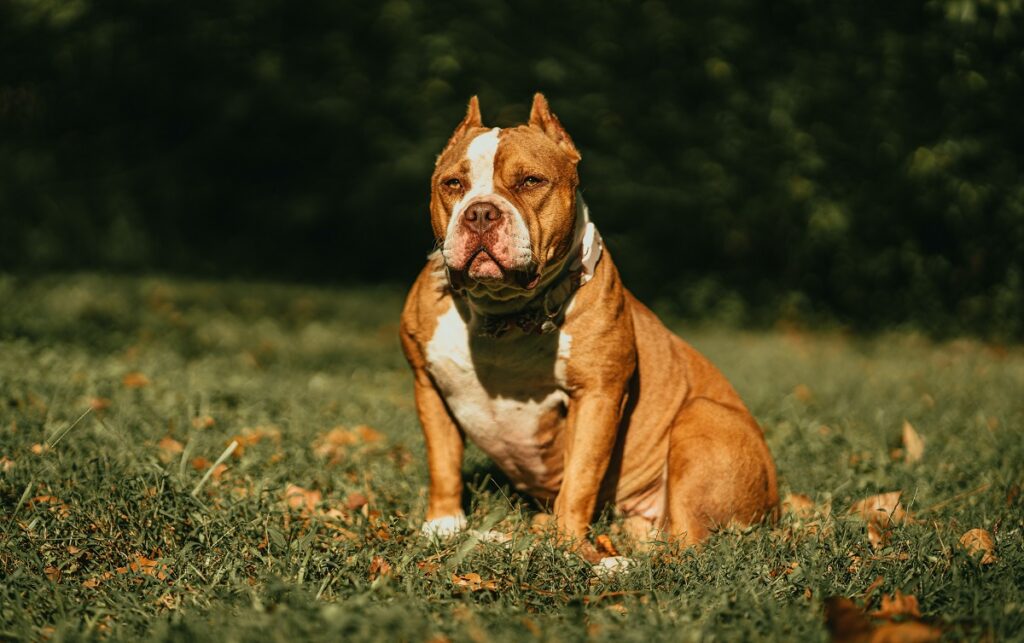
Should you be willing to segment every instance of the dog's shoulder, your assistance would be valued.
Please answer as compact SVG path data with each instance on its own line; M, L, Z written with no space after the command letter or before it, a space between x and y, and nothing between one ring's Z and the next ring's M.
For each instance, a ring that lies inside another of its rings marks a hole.
M439 318L451 306L451 296L448 288L443 259L438 251L429 256L427 262L408 293L401 316L400 325L400 337L403 349L407 357L414 367L422 366L424 347L434 335Z

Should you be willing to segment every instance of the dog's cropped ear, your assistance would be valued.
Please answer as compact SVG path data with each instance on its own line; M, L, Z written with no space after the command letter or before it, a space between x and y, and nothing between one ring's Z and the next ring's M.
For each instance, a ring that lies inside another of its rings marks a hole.
M573 162L578 162L581 157L570 137L555 114L550 110L547 100L539 91L534 96L529 122L529 126L538 128L557 144L570 157Z
M470 99L467 108L466 115L456 128L438 159L439 160L450 147L463 138L467 132L472 129L482 127L482 121L478 98L475 94Z

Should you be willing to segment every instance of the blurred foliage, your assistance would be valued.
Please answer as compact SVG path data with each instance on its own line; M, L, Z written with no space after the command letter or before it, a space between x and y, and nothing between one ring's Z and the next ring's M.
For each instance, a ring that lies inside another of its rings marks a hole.
M743 323L828 317L864 327L910 322L941 332L974 332L993 337L1024 337L1024 123L1024 1L938 0L922 3L814 3L803 0L691 3L606 1L518 2L391 0L382 3L247 1L11 0L0 5L0 263L18 271L99 267L312 280L411 280L431 244L426 207L432 161L460 117L468 95L480 94L486 121L501 126L524 120L532 91L544 90L584 154L581 170L588 201L631 287L643 297L680 312Z

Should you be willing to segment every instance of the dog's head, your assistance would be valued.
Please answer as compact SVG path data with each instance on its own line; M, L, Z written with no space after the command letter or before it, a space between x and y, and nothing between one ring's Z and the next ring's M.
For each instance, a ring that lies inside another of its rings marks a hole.
M466 115L439 156L432 179L431 220L436 238L442 241L441 250L453 285L477 295L505 299L528 295L553 271L559 269L572 249L577 219L576 201L578 150L539 92L534 99L528 124L506 129L483 127L477 97L471 97Z

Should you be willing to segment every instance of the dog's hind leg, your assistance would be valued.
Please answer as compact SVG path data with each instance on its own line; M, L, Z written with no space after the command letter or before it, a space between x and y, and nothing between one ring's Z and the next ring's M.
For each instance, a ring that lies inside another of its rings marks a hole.
M681 409L670 434L667 494L667 534L687 545L697 545L717 528L732 524L749 525L774 512L778 503L775 467L759 426L745 409L727 406L706 398L695 398Z

